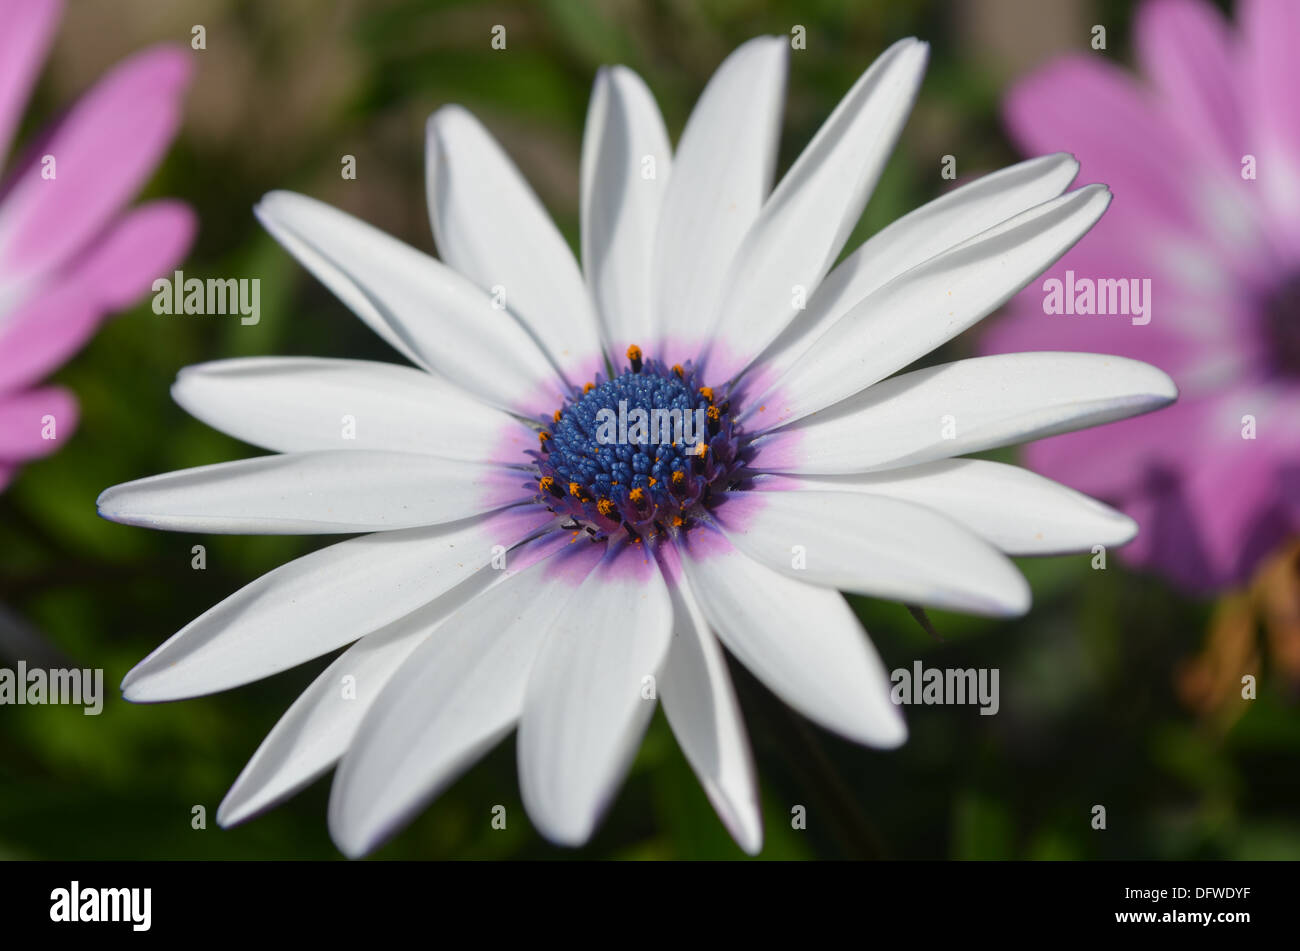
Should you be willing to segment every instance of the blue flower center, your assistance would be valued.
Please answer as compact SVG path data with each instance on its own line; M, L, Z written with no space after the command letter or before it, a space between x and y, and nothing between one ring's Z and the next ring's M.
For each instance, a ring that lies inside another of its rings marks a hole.
M690 364L669 366L655 360L644 360L638 347L630 347L627 366L615 376L588 383L555 412L550 426L539 434L541 448L536 454L540 503L574 520L574 527L600 538L622 529L636 539L687 527L706 510L714 490L734 483L741 468L738 433L726 396L700 383Z

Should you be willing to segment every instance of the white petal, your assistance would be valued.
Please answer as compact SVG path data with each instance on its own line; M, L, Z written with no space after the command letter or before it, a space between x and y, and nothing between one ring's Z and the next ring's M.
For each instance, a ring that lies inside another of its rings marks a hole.
M466 461L521 462L526 450L537 448L535 433L512 416L488 406L441 378L414 368L385 363L344 359L252 357L211 362L183 368L171 390L174 399L190 414L218 430L256 446L276 452L298 452L329 449L378 450L433 454Z
M626 562L644 557L640 547L627 546L613 553L591 573L548 630L528 682L517 740L520 786L525 809L541 833L557 844L576 846L586 842L628 769L654 708L654 701L643 696L645 677L658 677L672 634L672 607L665 583L655 565L634 572Z
M597 305L610 359L618 366L630 344L650 347L657 339L653 309L652 260L660 210L671 169L671 150L664 123L651 92L636 73L618 65L597 74L584 132L581 176L582 226L582 257L587 280Z
M303 692L272 729L239 776L218 809L218 822L226 827L240 823L291 796L333 766L350 745L366 712L371 708L394 673L412 653L445 620L477 596L504 572L483 572L419 610L362 638L345 651Z
M908 270L998 224L1060 195L1077 175L1079 166L1073 156L1060 153L1028 160L974 180L918 208L879 231L833 269L808 300L806 309L800 312L766 352L761 361L764 372L778 377L831 325L871 293Z
M1169 404L1178 396L1174 382L1160 369L1128 358L1087 353L1029 352L972 358L902 374L878 384L851 398L755 442L762 448L753 466L758 470L829 474L901 467L1037 439L1153 411Z
M769 405L768 426L797 419L851 396L928 353L1000 306L1061 256L1095 223L1111 200L1105 186L1090 185L1049 201L990 229L898 277L860 302L818 338L773 387L770 400L758 400L754 405Z
M850 739L873 746L894 748L907 738L903 716L890 699L887 671L855 616L838 592L796 581L755 562L719 539L692 539L683 554L683 565L688 581L713 629L731 652L785 702L815 722Z
M1137 532L1137 524L1127 516L1072 489L1020 467L979 459L949 459L871 474L808 476L758 476L755 488L778 486L781 490L852 491L888 496L923 505L959 522L1006 553L1018 556L1060 554L1091 550L1094 545L1119 546L1131 541Z
M368 535L338 543L278 567L214 606L164 643L128 673L121 684L126 699L136 702L160 702L214 693L264 678L343 646L422 607L475 573L491 560L493 545L509 547L539 529L539 516L503 515L431 528Z
M272 235L379 335L419 366L439 372L492 405L534 416L547 402L558 404L562 392L558 375L525 329L507 312L494 307L492 298L446 265L354 217L308 197L278 190L267 194L255 208L255 214Z
M505 304L530 330L572 382L580 385L599 359L600 347L595 312L575 258L544 207L508 156L476 118L460 106L446 106L429 117L426 154L427 196L436 242L441 258L484 290L503 289Z
M781 37L758 37L740 46L719 67L704 90L687 123L678 146L656 237L654 274L661 353L669 363L698 357L698 349L715 324L724 282L736 252L769 192L775 164L788 56L788 39Z
M507 578L479 596L420 643L401 666L363 720L338 769L331 793L329 819L332 838L344 853L355 858L375 848L512 729L519 716L530 669L548 625L578 590L577 581L567 577L560 581L550 561L543 561ZM577 566L589 571L591 558L576 558ZM564 565L561 574L576 566Z
M450 460L423 454L371 451L328 450L313 452L265 456L166 473L105 489L97 501L100 516L112 521L156 529L221 534L298 534L385 531L452 522L491 511L531 497L525 472L496 465Z
M752 855L761 851L763 834L761 810L751 751L725 658L685 580L670 586L674 609L673 637L659 682L659 691L665 715L686 757L725 826L743 850Z
M741 551L766 566L806 582L918 605L998 616L1023 614L1030 606L1030 590L1022 575L1002 553L952 519L926 507L889 497L848 492L775 491L731 494L713 514L730 541Z
M772 193L740 247L729 278L716 335L726 349L709 358L710 371L717 379L730 379L769 344L797 313L793 288L802 287L808 293L818 286L839 254L879 178L908 115L925 70L928 46L910 38L895 43L864 73L832 113Z

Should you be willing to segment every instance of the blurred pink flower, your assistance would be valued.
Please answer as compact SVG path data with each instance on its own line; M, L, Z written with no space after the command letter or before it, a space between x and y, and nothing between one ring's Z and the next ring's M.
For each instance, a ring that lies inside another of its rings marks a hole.
M1070 350L1116 353L1156 364L1173 376L1183 396L1167 411L1041 441L1026 448L1031 467L1093 495L1113 501L1139 522L1142 530L1123 556L1197 590L1242 583L1263 555L1300 527L1300 57L1300 1L1242 0L1235 33L1208 1L1148 0L1134 22L1141 80L1112 64L1103 53L1079 54L1055 61L1015 86L1005 102L1005 116L1013 138L1028 154L1070 149L1079 157L1083 178L1108 183L1116 196L1108 215L1050 272L1019 295L983 340L985 351ZM1069 271L1075 280L1150 279L1146 314L1084 316L1046 312L1050 278L1060 280L1068 296Z
M92 336L104 315L130 305L187 252L196 226L191 210L176 201L154 201L126 211L124 206L149 177L174 136L180 121L180 102L191 72L186 55L174 47L157 47L137 54L114 68L53 127L41 131L0 182L0 490L22 462L51 452L65 441L77 421L77 402L65 388L35 385L72 356ZM62 10L58 0L0 0L0 164L4 160ZM43 437L45 416L55 417L57 439Z

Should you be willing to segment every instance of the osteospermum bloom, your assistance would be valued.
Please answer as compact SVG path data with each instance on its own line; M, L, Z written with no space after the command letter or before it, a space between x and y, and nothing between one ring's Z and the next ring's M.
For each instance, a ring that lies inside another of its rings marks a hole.
M831 271L898 135L923 73L928 47L911 39L895 44L862 76L770 195L788 51L783 38L756 38L732 53L707 85L673 152L653 97L635 74L620 66L599 72L589 110L581 169L582 268L515 167L482 126L460 107L442 108L428 121L428 201L441 262L309 197L272 192L256 208L266 228L416 368L347 360L242 358L184 369L172 392L200 420L278 454L164 475L106 490L99 511L111 520L171 530L219 532L368 532L275 569L195 620L128 673L122 688L132 701L174 700L242 685L353 642L301 696L267 738L221 805L221 823L241 822L337 764L329 814L333 840L350 856L369 851L516 726L521 798L537 829L559 844L586 842L634 755L657 700L722 820L745 850L761 848L761 821L749 747L719 642L770 688L813 721L855 741L889 748L906 738L882 663L838 589L995 616L1027 611L1031 593L1006 554L1065 552L1129 540L1130 519L1043 478L1007 465L949 457L1153 409L1175 398L1163 372L1124 358L1073 354L996 356L892 375L1000 305L1090 228L1110 200L1101 185L1064 193L1077 168L1064 154L1030 161L961 188L889 226ZM646 432L636 415L676 410L684 424ZM700 439L686 439L685 419L703 419Z
M1147 298L1140 316L1128 311L1104 316L1044 314L1044 287L1027 289L985 339L987 352L1031 350L1098 350L1161 362L1177 382L1183 397L1167 414L1044 441L1027 449L1032 468L1118 505L1142 525L1142 536L1123 554L1191 589L1213 589L1244 582L1264 555L1300 529L1300 59L1300 5L1288 0L1248 0L1239 4L1240 29L1234 34L1217 10L1199 0L1159 0L1140 7L1135 24L1139 78L1095 54L1067 57L1026 78L1009 94L1004 113L1013 136L1029 154L1066 147L1079 157L1084 174L1108 181L1118 198L1114 211L1046 277L1079 288L1114 279ZM1113 309L1110 287L1097 289L1097 303L1072 310Z
M110 72L52 128L37 136L36 145L16 162L0 184L0 490L23 461L45 455L62 444L77 422L77 401L65 388L35 385L72 356L92 336L105 314L129 306L187 251L195 228L192 213L181 203L157 200L124 212L123 208L152 172L176 132L190 68L183 52L162 46L133 56ZM53 0L0 0L0 161L5 155L59 18L61 5Z

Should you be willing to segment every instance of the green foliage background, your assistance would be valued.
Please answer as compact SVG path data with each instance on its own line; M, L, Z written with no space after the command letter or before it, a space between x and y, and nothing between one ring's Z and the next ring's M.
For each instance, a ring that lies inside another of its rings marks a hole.
M849 246L941 191L940 156L954 154L962 178L1014 160L996 114L1004 84L1060 50L1087 47L1089 24L1107 24L1111 58L1126 59L1131 8L1125 3L911 2L599 0L480 3L427 0L332 4L307 0L169 3L73 0L24 128L29 135L124 54L155 40L188 43L193 23L207 27L184 131L146 194L180 196L198 210L202 228L186 276L260 277L262 322L247 328L231 317L155 317L146 301L115 320L56 378L80 394L85 420L63 452L26 470L0 502L0 601L32 623L72 664L105 668L108 700L99 718L65 707L0 707L0 858L338 858L324 827L328 779L238 830L216 828L215 807L265 733L329 658L227 694L163 706L131 706L115 690L128 668L195 615L272 567L322 544L319 538L188 537L117 526L97 519L93 501L105 486L145 475L253 454L188 417L168 399L168 384L182 365L254 353L396 358L257 226L250 208L264 191L285 187L324 198L430 251L422 181L424 118L442 103L459 102L476 112L508 147L576 248L578 152L590 82L601 63L625 62L646 76L675 137L712 68L744 38L806 26L808 49L793 54L781 153L783 169L877 52L902 35L930 40L933 59L917 110ZM1012 623L935 614L943 642L933 641L897 606L853 599L887 664L999 667L1003 699L998 716L981 718L974 707L910 707L911 740L901 751L877 752L852 746L797 718L733 663L761 777L769 858L1300 858L1296 797L1300 727L1293 696L1267 675L1249 712L1226 734L1198 722L1175 701L1174 669L1202 643L1210 609L1113 560L1103 573L1082 557L1022 562L1035 590L1033 613ZM739 858L658 713L630 776L595 840L580 852L553 849L532 830L518 799L512 741L474 768L377 856L384 858ZM492 25L507 26L507 51L489 49ZM208 570L192 571L190 547L207 545ZM508 830L490 829L492 805L508 807ZM357 156L358 180L340 179L342 155ZM790 829L790 808L807 806L807 831ZM1107 831L1089 827L1093 804L1107 806ZM193 806L207 807L208 829L191 829ZM970 352L971 339L960 339L942 357Z

